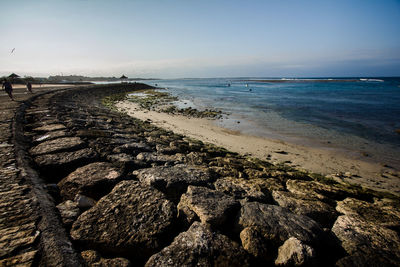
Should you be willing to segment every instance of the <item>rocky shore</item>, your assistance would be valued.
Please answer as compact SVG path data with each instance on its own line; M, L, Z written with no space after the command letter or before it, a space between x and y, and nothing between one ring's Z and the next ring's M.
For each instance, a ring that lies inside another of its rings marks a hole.
M157 91L153 89L143 90L136 94L130 94L125 98L124 94L120 97L122 97L133 103L137 103L142 109L176 115L182 115L191 118L199 118L218 119L222 118L222 113L221 111L206 109L201 111L195 108L189 107L180 108L173 102L179 102L179 99L170 95L169 93ZM184 102L182 103L185 105L188 103Z
M91 86L45 92L7 109L7 118L2 118L1 131L10 133L1 142L1 205L0 266L22 265L69 266L313 266L400 266L400 202L396 196L338 182L316 174L308 173L237 154L157 127L148 122L141 121L110 109L115 95L150 87L143 84L125 84L109 86ZM13 206L3 203L12 196Z

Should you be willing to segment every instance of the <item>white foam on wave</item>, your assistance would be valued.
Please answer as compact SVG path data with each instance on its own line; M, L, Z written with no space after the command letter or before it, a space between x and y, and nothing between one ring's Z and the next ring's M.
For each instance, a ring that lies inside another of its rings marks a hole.
M384 80L380 79L372 79L364 78L360 78L360 81L371 82L384 82Z

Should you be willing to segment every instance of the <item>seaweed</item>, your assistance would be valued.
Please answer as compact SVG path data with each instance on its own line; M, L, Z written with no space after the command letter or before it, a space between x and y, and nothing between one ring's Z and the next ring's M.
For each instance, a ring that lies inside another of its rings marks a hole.
M116 110L115 105L116 102L125 100L126 98L127 100L127 94L129 93L117 93L119 94L115 94L107 96L102 99L102 104L107 107L113 110Z

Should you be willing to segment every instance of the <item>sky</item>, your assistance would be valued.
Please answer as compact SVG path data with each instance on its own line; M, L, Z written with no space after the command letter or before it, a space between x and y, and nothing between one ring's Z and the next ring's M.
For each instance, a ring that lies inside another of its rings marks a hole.
M8 75L13 72L23 76L71 75L76 74L91 76L120 76L124 74L130 77L158 78L211 77L339 77L362 76L400 76L400 0L231 0L168 0L110 0L1 0L0 31L2 35L0 45L0 75Z

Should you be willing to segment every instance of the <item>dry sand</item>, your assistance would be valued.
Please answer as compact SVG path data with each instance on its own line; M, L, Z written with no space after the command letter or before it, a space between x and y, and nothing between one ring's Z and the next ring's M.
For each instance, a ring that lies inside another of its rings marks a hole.
M151 120L152 123L162 128L206 142L221 146L231 151L255 157L275 163L280 163L285 162L289 165L299 169L332 176L335 180L349 182L354 184L358 184L373 189L382 191L388 191L400 195L400 172L392 168L385 167L380 163L369 162L355 158L350 155L338 150L331 150L309 147L273 139L245 135L239 132L230 130L216 126L212 120L195 118L190 118L180 115L174 115L141 109L138 104L127 101L123 101L116 104L119 110L126 113L131 116L143 120Z

